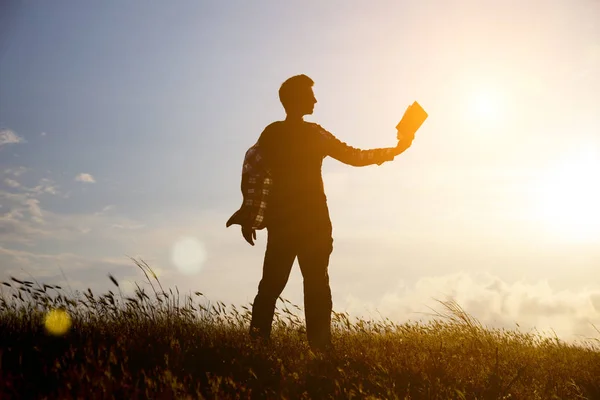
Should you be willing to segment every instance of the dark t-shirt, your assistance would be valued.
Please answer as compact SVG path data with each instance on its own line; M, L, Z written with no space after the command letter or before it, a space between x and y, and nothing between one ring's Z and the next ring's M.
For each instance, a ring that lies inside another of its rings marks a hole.
M315 123L305 122L278 121L267 126L259 138L259 142L265 162L270 171L273 183L269 197L269 203L266 214L267 225L330 223L321 171L323 159L328 155L349 165L360 166L378 164L392 160L395 155L394 148L387 148L367 150L356 149L344 143Z

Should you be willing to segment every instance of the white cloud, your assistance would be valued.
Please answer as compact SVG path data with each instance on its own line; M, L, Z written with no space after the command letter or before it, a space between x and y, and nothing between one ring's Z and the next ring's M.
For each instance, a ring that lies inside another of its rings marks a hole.
M79 173L75 178L76 181L87 183L94 183L96 182L94 178L91 174L85 173Z
M103 206L102 210L95 213L93 214L97 216L105 215L111 211L115 209L115 205L108 205L104 207Z
M0 148L8 144L16 144L24 142L25 140L13 131L9 129L0 129Z
M40 208L39 204L39 200L35 199L27 199L24 203L28 206L29 212L33 220L39 223L43 223L42 214L41 208Z
M47 186L43 189L45 193L48 193L54 195L58 194L56 187L52 186Z
M139 233L144 226L138 221L122 216L106 212L114 208L110 206L104 207L102 213L79 214L57 213L44 208L41 197L51 189L31 189L20 187L20 192L14 193L4 190L0 190L0 202L3 206L0 215L0 243L34 246L42 242L48 244L52 241L54 247L68 248L67 243L76 243L89 240L96 240L106 243L110 242L115 247L120 248L126 246L136 239L127 233L136 228ZM82 233L89 237L93 235L93 239L83 239Z
M27 192L13 193L0 190L0 201L6 206L8 211L4 214L0 214L0 242L7 243L17 243L31 245L39 238L52 236L54 233L41 227L40 224L45 224L43 217L44 212L40 206L40 201L35 198L36 193L32 194L31 189L20 187Z
M397 321L428 319L425 314L432 313L431 309L442 311L441 305L434 300L454 300L470 315L477 319L485 326L492 328L501 328L514 329L518 322L522 331L534 330L551 335L553 330L563 340L575 340L584 337L596 337L597 333L591 325L600 325L600 287L591 287L568 290L554 290L546 280L534 282L519 281L508 283L488 273L470 274L461 272L452 275L421 277L412 286L401 281L394 290L386 291L374 301L369 302L352 295L347 296L345 301L348 312L357 316L364 315L364 311L368 311L372 318L378 319L373 311L377 310L384 316Z
M7 268L0 271L0 280L9 276L22 276L24 271L30 276L45 283L49 283L46 278L61 275L62 269L73 289L83 289L91 284L96 284L96 290L104 283L91 278L85 282L72 281L75 276L92 270L104 277L108 271L120 271L128 267L130 272L135 272L135 265L127 258L105 257L95 258L69 252L47 253L35 252L12 249L0 246L0 259Z
M4 215L0 215L0 243L8 244L13 243L32 246L39 238L48 237L52 233L36 225L27 220L23 220L24 214L16 210L11 210L10 212Z
M8 178L7 177L4 181L6 185L13 188L17 188L20 187L20 183L15 180Z
M131 230L135 230L144 228L146 226L143 224L113 224L112 227L116 229Z
M21 166L13 168L9 168L3 171L3 174L7 175L11 175L15 177L17 177L23 174L28 171L28 168Z
M45 178L41 178L38 185L32 188L23 188L27 191L36 195L41 195L46 193L53 195L58 195L59 193L57 186L56 187L54 183L51 179Z

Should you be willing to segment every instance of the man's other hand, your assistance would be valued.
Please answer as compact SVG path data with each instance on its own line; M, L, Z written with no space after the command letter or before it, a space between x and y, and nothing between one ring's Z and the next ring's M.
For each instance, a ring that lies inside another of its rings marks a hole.
M254 240L256 240L256 230L251 228L251 227L246 226L242 226L241 230L244 238L250 245L254 246Z

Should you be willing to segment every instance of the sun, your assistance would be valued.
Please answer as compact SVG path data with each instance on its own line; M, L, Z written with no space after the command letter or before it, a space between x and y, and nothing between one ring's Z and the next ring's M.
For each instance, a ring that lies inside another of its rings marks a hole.
M480 123L486 123L497 122L502 117L504 110L504 102L502 94L497 90L491 88L480 86L482 87L473 88L468 96L466 111L469 119L477 121Z
M488 93L480 93L473 96L471 100L472 104L472 108L475 113L479 118L488 120L494 118L498 113L498 105L496 100Z
M600 242L600 186L597 182L600 175L600 153L592 148L580 150L548 171L547 175L540 183L538 190L537 214L544 226L567 241L582 242Z

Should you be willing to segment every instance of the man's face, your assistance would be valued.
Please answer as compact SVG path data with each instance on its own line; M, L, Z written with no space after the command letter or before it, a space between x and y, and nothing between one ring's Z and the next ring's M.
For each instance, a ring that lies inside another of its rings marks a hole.
M317 101L313 91L312 87L308 87L307 89L302 92L298 99L298 105L301 115L309 115L313 113L315 104L317 103Z

